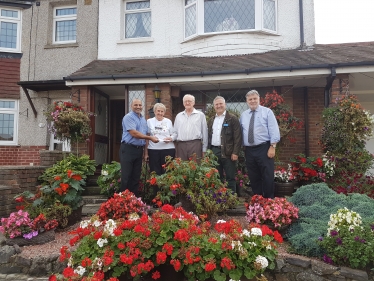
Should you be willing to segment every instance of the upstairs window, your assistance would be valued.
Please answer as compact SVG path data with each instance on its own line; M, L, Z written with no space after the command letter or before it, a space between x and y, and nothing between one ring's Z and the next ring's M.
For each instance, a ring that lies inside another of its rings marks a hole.
M54 8L53 13L53 43L57 43L61 44L66 43L76 43L76 34L77 8L74 6L70 6L68 7L58 7Z
M125 15L124 19L125 23L125 38L138 38L151 37L151 14L150 1L139 1L135 2L125 2Z
M20 42L21 20L21 11L13 9L7 8L0 8L0 51L9 52L20 52Z
M17 134L18 114L18 101L14 100L0 100L0 145L17 145Z
M184 15L185 21L185 38L197 35L228 32L264 30L272 32L276 32L276 22L277 13L276 15L277 0L185 0L185 11Z

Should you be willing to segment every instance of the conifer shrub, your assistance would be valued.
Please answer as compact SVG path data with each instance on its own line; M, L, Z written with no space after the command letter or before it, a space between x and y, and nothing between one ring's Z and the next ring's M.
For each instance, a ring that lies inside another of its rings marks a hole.
M368 224L374 222L374 200L366 195L354 193L346 195L342 194L338 194L332 190L324 183L314 183L314 184L302 186L288 200L299 208L299 219L291 225L287 233L287 237L291 245L291 251L299 255L320 257L326 253L321 246L317 243L319 237L323 237L327 234L328 223L331 214L337 213L337 210L345 207L360 214L362 218L363 224Z

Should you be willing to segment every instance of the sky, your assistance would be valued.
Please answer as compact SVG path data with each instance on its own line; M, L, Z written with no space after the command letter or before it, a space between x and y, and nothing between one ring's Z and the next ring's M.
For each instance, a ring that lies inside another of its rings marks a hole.
M374 9L374 0L314 0L315 12L316 43L319 44L340 43L359 42L374 41L374 19L373 15Z

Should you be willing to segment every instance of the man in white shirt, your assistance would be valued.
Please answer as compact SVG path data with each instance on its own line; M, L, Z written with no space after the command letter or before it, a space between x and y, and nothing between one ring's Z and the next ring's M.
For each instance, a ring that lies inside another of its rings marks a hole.
M236 116L226 111L226 105L225 100L222 96L218 96L213 100L213 104L216 114L214 117L210 118L208 122L208 148L211 149L217 158L218 165L217 168L218 169L222 183L226 179L229 188L234 192L236 192L236 182L235 178L236 170L236 162L238 159L239 153L242 147L242 132L239 120Z
M183 98L183 103L185 110L177 114L174 124L174 132L177 136L176 156L184 160L189 160L194 153L197 158L202 158L207 149L208 139L208 132L206 120L204 112L199 111L194 108L195 103L195 99L193 95L186 94Z

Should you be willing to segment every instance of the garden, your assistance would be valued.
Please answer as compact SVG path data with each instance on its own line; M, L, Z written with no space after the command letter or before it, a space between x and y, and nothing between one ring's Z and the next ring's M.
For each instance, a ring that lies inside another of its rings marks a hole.
M107 281L138 280L217 280L266 280L264 273L275 269L278 250L285 240L288 253L317 258L331 265L363 270L369 273L374 270L374 179L368 170L373 167L373 156L365 148L365 141L372 135L373 117L362 108L354 96L345 96L333 107L325 109L322 117L324 125L320 141L323 152L319 158L297 154L286 163L279 163L274 176L275 183L293 183L289 194L283 193L270 200L257 195L247 197L246 202L228 189L219 179L214 155L209 151L199 162L192 158L188 161L169 158L165 166L165 173L159 176L149 172L146 165L143 166L141 181L141 199L126 191L118 194L120 180L120 165L116 162L104 164L97 182L108 199L94 216L81 221L79 226L70 232L71 239L69 244L61 248L59 260L67 265L62 272L53 273L49 280L103 280ZM82 205L82 195L87 177L95 171L95 163L86 156L70 155L44 172L40 178L41 184L36 193L26 192L15 196L20 210L1 220L0 230L10 242L14 239L32 240L55 229L62 229L76 221L72 216ZM245 222L233 218L225 219L225 213L241 204L245 205ZM238 163L237 186L250 190L245 168ZM294 127L285 131L284 136L299 128L301 120L296 121L290 116L277 122L290 122Z

